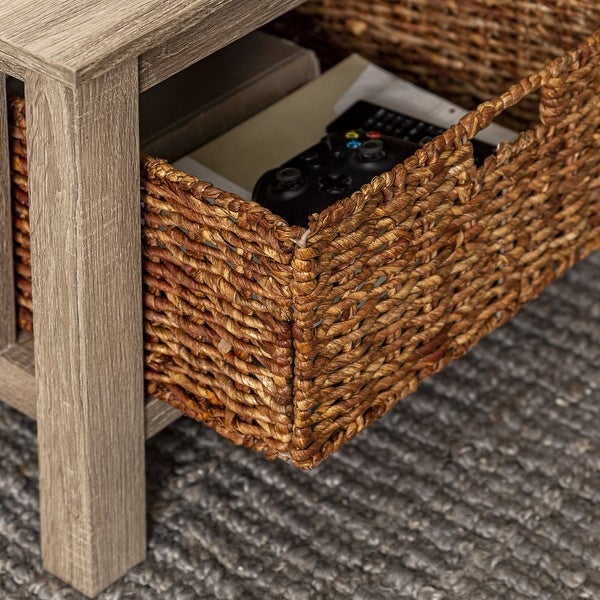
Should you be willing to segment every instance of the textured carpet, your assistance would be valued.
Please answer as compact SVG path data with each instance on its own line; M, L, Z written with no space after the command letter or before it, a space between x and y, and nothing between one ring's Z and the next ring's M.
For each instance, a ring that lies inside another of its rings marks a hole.
M600 255L596 254L573 269L502 329L487 338L467 356L425 383L418 391L318 469L307 474L229 444L207 428L182 419L148 444L149 559L101 595L101 599L329 599L553 598L600 598ZM41 570L38 548L38 514L35 427L29 420L4 407L0 409L0 599L77 599L81 596Z

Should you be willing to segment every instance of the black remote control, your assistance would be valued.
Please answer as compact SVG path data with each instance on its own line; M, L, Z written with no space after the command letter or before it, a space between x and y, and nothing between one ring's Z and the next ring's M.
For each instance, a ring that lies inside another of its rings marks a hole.
M358 128L366 130L374 129L385 135L395 137L415 143L421 146L443 132L444 129L409 116L377 105L367 101L359 100L328 125L327 132L337 131L352 128ZM494 146L477 140L472 140L475 162L479 166L486 157L495 151Z
M292 225L306 226L310 215L319 212L336 201L349 195L376 176L387 171L413 154L419 146L409 141L383 135L375 130L349 129L330 133L317 144L279 167L263 174L255 185L252 196L254 200L285 218Z

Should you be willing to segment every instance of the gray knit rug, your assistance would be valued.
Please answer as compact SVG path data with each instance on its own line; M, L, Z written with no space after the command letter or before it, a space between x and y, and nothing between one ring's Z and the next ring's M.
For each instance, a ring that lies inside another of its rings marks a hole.
M149 552L147 560L105 591L101 599L337 600L434 599L600 598L600 253L578 265L503 328L484 340L464 358L423 384L422 388L312 473L303 473L282 462L269 462L254 452L233 446L205 427L183 418L148 443ZM0 410L0 599L81 599L81 595L42 571L38 547L39 532L35 424L4 406Z

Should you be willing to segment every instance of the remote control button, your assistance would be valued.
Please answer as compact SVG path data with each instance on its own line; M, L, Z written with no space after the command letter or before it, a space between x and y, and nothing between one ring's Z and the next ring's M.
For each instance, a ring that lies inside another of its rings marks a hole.
M408 133L408 134L411 138L412 139L417 139L421 136L419 136L421 130L420 129L418 126L414 126Z
M345 138L348 139L357 139L361 136L360 135L357 131L352 130L345 132Z
M361 142L357 140L351 140L346 143L346 147L352 149L356 149L361 147Z
M366 136L371 139L374 139L381 138L381 134L379 131L371 130L366 133Z

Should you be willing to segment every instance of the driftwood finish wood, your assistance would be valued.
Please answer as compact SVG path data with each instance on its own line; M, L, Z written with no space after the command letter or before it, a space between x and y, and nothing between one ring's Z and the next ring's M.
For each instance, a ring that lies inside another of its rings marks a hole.
M0 101L0 351L16 341L15 299L14 290L13 261L12 227L10 187L9 153L7 123L6 103ZM0 72L0 98L4 98L6 94L6 79L4 73Z
M45 9L40 11L40 0L4 0L0 7L0 62L12 74L17 74L22 64L33 71L44 73L72 87L83 81L91 79L121 63L147 53L143 60L142 89L146 88L233 41L258 26L301 3L301 0L255 0L250 4L236 0L150 0L109 0L100 3L95 0L65 0L53 3L43 3ZM184 35L187 43L172 42Z
M36 418L36 388L33 361L33 339L27 334L22 334L19 343L12 345L0 353L0 400L32 418Z
M249 11L247 2L228 3L226 14L222 11L212 11L203 18L193 27L166 41L162 38L158 45L144 52L140 57L140 91L146 90L174 74L216 51L301 3L299 0L289 0L274 2L270 0L262 0L253 2L255 8Z
M26 86L29 122L28 151L32 164L46 167L31 170L29 180L33 295L36 301L35 330L35 365L38 388L38 424L42 550L45 568L89 595L94 595L145 556L144 422L143 389L139 169L137 60L129 60L119 68L73 90L56 81L36 74L27 75Z
M26 333L21 333L17 343L0 352L0 401L9 405L33 419L37 419L37 394L35 382L34 351L33 337ZM146 399L145 406L145 438L149 439L183 415L181 412L158 398L151 397Z

